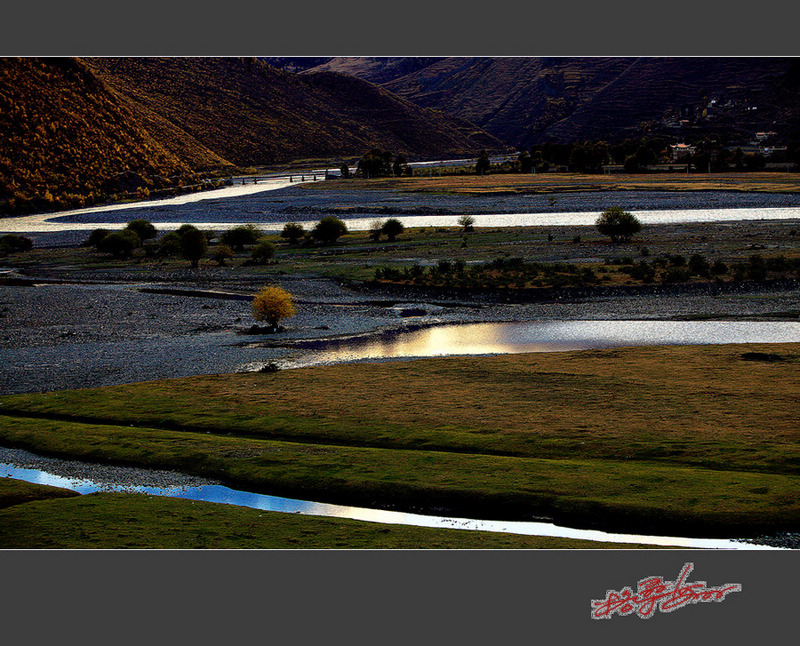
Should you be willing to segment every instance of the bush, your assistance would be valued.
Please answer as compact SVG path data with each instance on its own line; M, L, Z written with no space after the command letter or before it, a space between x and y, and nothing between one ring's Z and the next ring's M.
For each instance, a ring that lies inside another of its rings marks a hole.
M403 224L398 218L389 218L383 225L381 230L388 238L390 242L393 242L399 234L400 235L405 229Z
M755 254L756 255L751 255L748 261L747 272L747 277L751 280L764 280L767 275L767 266L765 261L761 255Z
M267 321L274 330L277 329L277 324L281 319L293 316L296 312L292 300L291 295L280 287L272 286L265 286L254 298L252 304L252 311L254 318L258 321Z
M319 221L312 231L311 234L314 239L325 244L331 244L335 242L347 232L347 226L342 220L334 216L326 216Z
M726 263L717 259L712 265L710 269L710 273L716 276L721 275L727 273L729 269Z
M93 230L84 244L99 250L99 246L102 240L112 232L108 229L104 228L99 228Z
M296 244L305 234L305 230L303 226L297 223L287 223L284 227L280 235L283 238L288 240L292 244Z
M266 239L262 239L252 250L251 255L252 260L258 264L265 264L270 260L275 257L276 251L275 246Z
M158 242L157 254L160 256L164 256L171 257L179 255L181 251L181 235L176 231L172 231L164 235Z
M703 277L709 277L711 269L710 266L705 257L699 254L693 254L689 260L688 267L691 273Z
M141 241L148 240L157 237L157 231L154 225L146 219L136 219L131 221L127 224L126 228L135 232Z
M0 237L0 253L9 253L29 251L33 246L33 241L23 235L7 234Z
M127 258L131 256L134 250L141 246L141 241L137 234L133 231L128 229L123 230L110 233L101 240L98 245L98 250L104 253L109 253L115 258Z
M248 224L234 227L223 232L219 238L221 243L228 245L237 251L242 251L246 245L256 244L262 236L261 231L252 224Z
M226 260L233 258L234 254L230 246L223 244L219 244L216 248L214 252L211 257L211 259L217 262L219 266L226 266Z
M634 234L638 233L641 229L641 223L634 215L618 207L612 207L603 212L598 218L596 222L596 227L601 234L609 236L614 243L629 241Z
M667 269L662 275L662 281L665 283L683 283L688 281L690 277L690 273L687 267L674 267L674 266Z
M380 220L376 220L371 223L368 235L369 239L379 243L381 236L383 233L384 222Z

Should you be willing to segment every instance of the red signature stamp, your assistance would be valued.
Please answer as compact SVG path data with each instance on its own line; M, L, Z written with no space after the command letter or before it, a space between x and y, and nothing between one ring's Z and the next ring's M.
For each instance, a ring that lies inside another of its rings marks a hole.
M742 584L725 584L715 587L707 588L705 582L688 582L687 579L695 564L688 561L682 569L676 581L663 581L661 577L648 577L640 580L635 594L630 587L625 587L621 591L607 590L605 599L592 601L592 610L591 615L593 619L608 619L615 615L626 616L635 612L640 618L650 618L657 611L667 613L690 604L702 602L722 602L728 594L742 591Z

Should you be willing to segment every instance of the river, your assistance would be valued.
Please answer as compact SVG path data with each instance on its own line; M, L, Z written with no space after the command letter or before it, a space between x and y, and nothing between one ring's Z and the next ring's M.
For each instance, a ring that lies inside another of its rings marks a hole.
M155 495L241 506L268 511L350 519L371 522L471 531L482 531L589 540L617 543L700 549L747 550L777 549L768 546L733 540L627 534L569 528L545 522L499 521L437 516L328 504L266 495L236 490L217 484L175 484L167 487L135 483L142 478L142 469L130 469L135 482L126 482L125 467L114 467L117 481L99 480L85 474L91 473L93 465L79 465L84 474L80 476L63 475L65 464L75 468L77 463L40 457L25 451L0 448L0 475L39 484L65 488L84 494L100 491L114 491ZM101 470L106 467L96 465Z

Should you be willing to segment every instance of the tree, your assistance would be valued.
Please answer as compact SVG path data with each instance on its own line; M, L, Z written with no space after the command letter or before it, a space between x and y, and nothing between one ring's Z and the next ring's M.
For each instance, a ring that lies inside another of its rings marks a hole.
M262 238L254 247L251 252L251 257L254 262L258 264L265 264L270 260L275 257L276 249L274 245L265 238Z
M170 257L178 255L181 253L181 235L177 231L173 231L167 233L159 239L157 252L159 256L166 256ZM192 225L184 225L188 227Z
M392 167L392 171L394 176L399 177L405 174L407 170L408 166L408 162L406 157L402 154L396 154Z
M273 331L277 330L278 323L281 319L293 316L296 312L293 304L291 295L280 287L274 286L265 286L254 298L252 304L252 311L254 318L258 321L267 321L271 327Z
M326 216L321 219L314 228L311 233L312 237L316 240L326 244L330 244L336 242L338 238L347 233L347 226L342 220L334 216Z
M474 224L475 220L473 216L469 215L461 215L458 220L458 224L462 227L464 232L470 232L474 230Z
M220 242L228 245L237 251L242 251L245 246L257 243L262 234L258 228L251 224L247 224L231 228L222 233L220 237Z
M489 170L490 166L490 160L488 154L486 150L482 150L477 160L475 168L476 174L480 175L484 175Z
M596 222L596 227L601 234L610 236L613 243L622 242L628 242L633 235L641 230L641 223L635 216L619 207L611 207L602 213L598 218Z
M395 218L389 218L383 225L381 230L388 238L390 242L395 241L396 237L402 233L406 229L399 219Z
M127 224L126 228L135 232L139 237L141 241L143 241L157 237L157 231L154 225L149 221L145 219L136 219L131 221Z
M374 220L370 226L368 237L375 242L379 242L385 225L384 221L378 220Z
M207 239L204 232L188 224L189 228L185 228L180 238L180 242L181 254L183 258L190 261L192 269L199 267L199 260L206 254L208 246Z
M288 240L292 244L297 244L298 240L304 236L305 230L301 224L290 222L285 225L280 235L283 238Z

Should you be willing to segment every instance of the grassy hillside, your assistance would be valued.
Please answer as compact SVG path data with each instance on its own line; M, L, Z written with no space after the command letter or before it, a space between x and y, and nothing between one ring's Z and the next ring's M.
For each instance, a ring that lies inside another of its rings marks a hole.
M111 193L136 187L159 188L189 176L192 170L185 162L161 144L81 61L72 59L0 59L0 204L10 211L47 210L88 204L106 199Z

